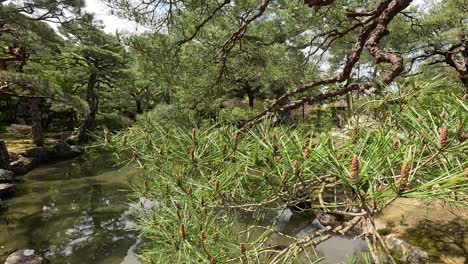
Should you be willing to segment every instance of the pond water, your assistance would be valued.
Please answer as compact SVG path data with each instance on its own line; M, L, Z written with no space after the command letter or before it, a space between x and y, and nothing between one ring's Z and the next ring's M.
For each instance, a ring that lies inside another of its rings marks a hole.
M135 222L130 211L135 210L129 201L129 180L138 175L138 170L130 168L118 169L114 166L113 156L108 153L96 153L38 168L23 176L17 177L21 181L16 188L16 194L7 201L8 209L0 214L0 264L10 253L20 249L34 249L39 255L44 256L52 263L80 264L84 263L103 264L135 264L139 263L134 253L139 247L139 240L135 231ZM360 253L366 250L366 244L360 239L356 239L352 236L336 236L319 245L315 251L308 249L307 254L325 258L324 263L359 263ZM270 225L274 222L276 231L301 239L323 227L312 215L294 213L287 210L277 213L272 211L262 224ZM293 241L289 238L274 234L267 243L276 246L285 246ZM240 221L236 228L240 231L245 230L248 221ZM263 230L256 230L259 235Z
M35 169L26 175L18 177L22 182L16 186L16 193L13 198L7 200L8 209L0 214L0 264L4 261L8 254L19 249L33 249L52 263L60 263L133 264L139 263L132 252L137 242L137 235L134 229L136 224L129 213L128 179L136 175L137 171L130 169L119 170L113 166L112 155L105 153L101 153L97 155L85 156L72 160L60 162Z
M291 238L302 239L325 227L316 219L316 216L312 213L298 213L287 209L266 213L265 217L257 224L261 226L273 226L274 233L266 240L264 247L284 248L295 241ZM321 259L320 264L335 264L364 263L362 255L368 251L366 241L351 234L344 236L334 236L318 245L315 249L310 247L305 249L298 257L300 263L308 263ZM252 216L247 215L234 227L241 232L245 230L252 224L253 220ZM263 228L256 228L248 234L246 232L245 236L249 236L253 241L266 230Z

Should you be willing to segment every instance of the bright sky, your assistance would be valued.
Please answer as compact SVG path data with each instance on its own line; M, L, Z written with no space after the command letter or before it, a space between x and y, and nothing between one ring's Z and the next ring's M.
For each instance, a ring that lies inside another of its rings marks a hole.
M143 27L137 25L137 23L120 18L114 15L110 14L110 8L100 0L86 0L86 4L87 6L85 10L90 13L94 13L96 18L102 21L104 26L105 26L104 31L108 33L114 33L117 31L122 32L141 32L145 31Z
M108 33L115 33L116 31L120 31L132 33L137 32L143 32L147 30L143 27L138 25L137 23L120 18L114 15L110 14L110 8L100 0L86 0L86 11L91 13L95 13L96 18L102 21L105 28L103 29ZM417 5L425 9L426 8L431 5L435 2L441 0L414 0L412 5ZM7 4L13 0L7 0L2 4ZM56 27L56 25L52 25L52 26Z
M139 32L144 32L146 28L139 26L134 22L123 19L111 14L110 13L110 8L100 0L86 0L87 6L86 11L91 13L95 13L96 18L102 21L105 27L104 30L108 33L114 33L117 31L130 32L128 33ZM434 2L439 0L414 0L413 5L417 5L424 8L433 4Z

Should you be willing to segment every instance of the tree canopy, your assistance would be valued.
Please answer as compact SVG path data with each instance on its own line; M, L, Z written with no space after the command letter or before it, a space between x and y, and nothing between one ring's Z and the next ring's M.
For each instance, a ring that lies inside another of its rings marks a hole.
M313 262L306 250L338 234L344 235L359 222L369 226L361 235L369 245L369 262L396 261L375 226L375 216L398 198L430 199L467 206L466 180L468 61L468 4L466 0L427 1L418 7L413 0L350 1L346 0L248 0L242 1L220 0L105 0L111 13L146 26L146 33L105 33L103 23L84 10L85 0L0 1L0 124L30 124L34 145L44 146L43 131L64 133L69 144L84 144L104 134L104 144L123 158L136 163L143 169L143 180L135 183L135 196L157 201L158 206L139 213L139 228L147 240L141 257L145 262L274 263ZM267 243L272 236L279 235L275 221L265 226L268 213L286 210L311 211L315 214L331 214L341 219L340 226L329 226L302 239L287 237L292 243L276 247ZM247 228L238 233L234 227L241 221Z

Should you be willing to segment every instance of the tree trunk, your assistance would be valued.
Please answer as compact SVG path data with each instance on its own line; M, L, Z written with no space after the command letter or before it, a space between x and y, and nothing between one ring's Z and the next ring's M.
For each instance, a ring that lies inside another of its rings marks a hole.
M4 140L0 140L0 169L4 169L8 170L10 169L9 154L7 149L6 144Z
M279 108L276 112L274 120L275 123L279 122L284 123L291 124L296 123L292 114L292 110L279 110ZM289 98L280 98L280 96L277 96L277 101L279 98L279 105L285 105L289 103L290 102ZM284 89L284 93L286 92Z
M41 148L44 144L44 140L42 130L41 112L40 107L40 99L38 98L31 98L29 99L29 103L31 114L31 133L33 144Z
M249 106L252 111L254 108L254 102L255 98L253 93L247 93L248 101Z
M462 76L460 78L463 84L465 89L465 93L468 93L468 73L464 75L460 75Z
M89 110L82 121L79 127L76 135L79 142L84 142L87 138L87 131L94 127L95 120L98 109L98 98L95 90L95 86L97 82L97 78L96 73L92 73L89 78L87 88L87 95L86 99L88 106Z
M347 112L348 119L350 116L351 118L352 112L353 109L352 108L351 96L349 92L346 96Z
M302 118L302 122L305 122L305 102L302 106L302 111L301 112Z
M138 95L136 98L135 96L136 110L137 114L141 114L143 113L142 106L142 97L141 99Z
M166 104L170 105L172 100L170 99L172 99L171 96L171 92L170 88L167 88L164 94L164 100Z
M32 140L33 144L41 148L44 144L43 132L41 119L40 98L35 98L33 97L28 99L31 115L31 132ZM16 71L20 73L24 72L23 68L26 65L27 59L29 56L22 47L19 54L19 60L15 67ZM35 87L30 87L34 91Z

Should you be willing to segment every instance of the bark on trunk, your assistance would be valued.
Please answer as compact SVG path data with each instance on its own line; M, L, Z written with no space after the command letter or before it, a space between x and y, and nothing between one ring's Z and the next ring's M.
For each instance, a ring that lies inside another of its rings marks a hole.
M29 103L31 114L31 133L33 144L41 148L44 144L44 140L42 130L41 112L40 107L40 99L38 98L31 98L29 99Z
M248 101L249 106L252 111L254 108L254 102L255 98L253 93L247 93Z
M172 101L171 94L171 88L166 88L166 90L164 92L163 99L165 103L165 104L170 105Z
M304 4L308 5L310 7L319 6L327 6L333 4L335 0L304 0Z
M282 108L279 108L277 112L275 114L274 122L281 122L289 124L293 124L295 122L294 118L292 114L292 110L288 109L286 110ZM281 106L282 105L286 105L291 102L290 101L288 97L284 98L276 97L279 98Z
M84 142L87 138L87 131L94 127L95 120L98 109L98 98L95 90L95 86L97 82L97 77L95 73L92 73L89 78L87 88L87 97L86 97L89 110L82 121L78 129L77 134L77 138L79 142Z
M350 118L352 114L353 109L352 108L351 95L348 93L346 96L347 112L347 117Z
M464 75L460 75L462 76L460 78L463 84L465 89L465 93L468 93L468 73Z
M9 154L7 149L6 144L4 140L0 140L0 169L4 169L8 170L10 169Z
M143 113L142 106L142 101L141 103L142 99L138 97L136 99L135 97L136 109L137 114L141 114Z
M31 115L31 135L33 144L41 148L44 144L44 141L42 128L41 113L40 107L41 99L32 97L28 99ZM15 66L16 71L20 73L24 73L24 67L26 64L29 56L24 48L20 48L18 52L15 56L18 58L18 62ZM35 87L30 87L34 93Z

